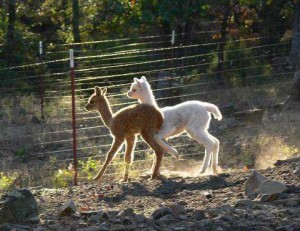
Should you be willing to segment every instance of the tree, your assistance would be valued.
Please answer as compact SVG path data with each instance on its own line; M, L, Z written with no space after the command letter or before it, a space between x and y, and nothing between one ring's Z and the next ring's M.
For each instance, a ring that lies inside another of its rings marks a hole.
M15 43L15 34L16 14L16 0L9 0L8 3L8 20L6 36L5 47L4 46L5 54L4 54L6 61L7 65L10 66L14 65L16 62L14 53Z
M79 5L78 0L72 0L72 22L73 34L74 42L76 43L81 41L80 37L79 28L79 17L80 19Z
M299 101L300 99L300 1L296 0L294 4L294 12L293 33L292 44L291 49L290 58L295 67L294 82L292 92L291 94L292 100L296 100Z
M219 74L220 78L221 78L219 82L221 86L224 86L225 84L224 77L222 74L224 70L224 59L225 59L224 55L224 51L226 43L228 32L228 20L231 13L231 10L235 7L237 3L236 1L232 3L231 4L231 0L229 0L225 2L223 15L222 18L220 29L220 36L218 48L217 54L218 52L218 58L217 71Z

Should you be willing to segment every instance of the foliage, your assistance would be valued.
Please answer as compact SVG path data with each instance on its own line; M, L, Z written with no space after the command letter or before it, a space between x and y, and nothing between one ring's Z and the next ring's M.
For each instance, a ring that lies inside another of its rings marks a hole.
M19 158L23 160L25 159L27 152L26 148L24 147L20 147L15 151L15 155Z
M5 190L9 189L11 185L14 181L16 178L16 176L12 174L13 175L8 175L7 173L1 172L0 173L0 190Z
M67 169L59 169L54 175L52 178L52 184L57 188L64 188L68 187L72 185L73 180L74 172Z
M290 2L271 0L267 1L249 0L228 0L215 2L195 0L190 1L172 0L142 0L138 1L118 0L105 0L101 1L93 0L86 1L78 0L80 10L79 19L80 36L82 41L91 41L115 38L134 37L157 34L163 35L160 39L165 40L164 46L169 46L169 38L171 31L175 29L178 39L178 43L213 43L217 44L201 48L200 53L211 53L216 52L222 35L221 31L224 15L228 13L226 33L227 31L227 38L225 42L225 69L231 69L247 62L247 56L256 52L243 49L250 44L246 42L237 44L233 41L240 39L253 38L266 36L270 38L266 42L279 42L291 30L293 17L293 6ZM17 1L17 9L18 15L15 27L15 50L13 55L18 65L37 61L38 42L43 41L47 50L51 51L57 49L55 44L62 43L70 43L74 41L72 30L72 0L61 0L58 4L56 0ZM230 76L228 83L233 85L240 84L245 84L245 80L250 75L264 75L271 70L269 61L266 57L259 60L251 60L249 64L254 65L263 60L265 66L253 73L242 70L235 76ZM1 48L1 42L5 45L8 26L7 7L2 7L0 11L0 36L0 56L5 57L5 50ZM14 76L18 77L12 69L0 72L2 81L0 87L12 87L5 81ZM192 70L201 72L214 71L219 61L216 53L215 57L209 57L207 61L213 64L206 69ZM93 49L99 49L104 50L108 47L121 45L117 42L109 43L93 45ZM267 54L277 52L266 47L262 53ZM41 73L39 68L31 69L33 75ZM0 68L5 66L5 59L0 59ZM65 54L61 53L55 58L65 58ZM226 53L226 52L233 49L237 52ZM212 31L203 35L203 31ZM24 81L24 85L33 83ZM129 56L128 60L136 61ZM274 24L279 25L274 28ZM262 76L261 81L265 81Z
M94 174L94 170L97 168L98 164L97 166L98 161L94 160L93 158L89 157L87 161L83 160L79 160L78 163L78 165L80 173L81 174L89 179L93 179L92 178Z

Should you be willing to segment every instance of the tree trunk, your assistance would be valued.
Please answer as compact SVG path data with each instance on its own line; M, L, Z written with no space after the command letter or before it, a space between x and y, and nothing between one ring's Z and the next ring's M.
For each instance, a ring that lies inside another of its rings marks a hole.
M68 0L62 0L61 3L62 15L63 19L62 23L63 22L65 26L65 28L68 28L68 25L70 25L70 17L69 19L67 11L68 7Z
M73 15L72 20L73 34L74 42L79 42L81 41L80 37L79 28L79 16L80 18L79 11L79 5L78 0L72 0L72 9Z
M225 45L227 38L228 19L228 18L230 14L231 8L230 4L230 0L228 0L227 2L226 0L225 11L222 20L220 31L220 37L218 49L218 59L217 70L220 80L220 86L224 86L225 84L224 75L223 77L224 65L224 53Z
M6 62L8 66L12 66L16 64L15 56L14 55L15 36L15 32L16 12L16 1L14 0L9 0L8 5L8 24L6 37L5 48L5 54Z
M295 67L294 82L291 95L291 100L298 101L300 100L300 1L296 1L294 5L295 8L294 13L293 34L293 36L291 48L290 59L292 63Z

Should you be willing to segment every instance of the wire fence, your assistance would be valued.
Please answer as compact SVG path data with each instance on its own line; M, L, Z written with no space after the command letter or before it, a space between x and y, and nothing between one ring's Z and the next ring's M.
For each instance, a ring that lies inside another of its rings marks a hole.
M66 167L74 162L74 153L76 153L76 163L91 160L103 161L112 141L108 130L102 123L98 114L84 111L84 107L95 86L107 87L109 100L114 111L137 102L127 98L126 94L134 77L146 76L152 87L158 103L161 107L177 104L189 100L207 101L216 104L224 115L224 119L220 122L212 121L210 131L221 140L220 164L224 167L233 163L227 161L233 149L239 161L244 157L243 144L258 145L263 134L273 137L284 139L284 144L297 150L299 143L299 118L292 109L282 112L283 104L288 98L293 87L294 63L287 61L291 45L290 41L281 41L279 36L269 37L260 37L227 41L227 48L224 52L223 70L218 69L218 42L208 42L212 32L199 33L198 40L185 44L177 34L175 44L171 43L172 36L168 37L153 36L136 38L130 38L71 44L61 44L49 46L47 51L41 51L38 62L24 65L0 69L1 82L0 86L1 104L1 156L10 155L16 158L20 158L26 163L32 162L45 166L57 165ZM204 148L184 134L168 141L179 151L181 159L200 161L204 154ZM137 144L133 169L144 172L146 165L150 170L152 150L140 139ZM121 165L122 153L111 166L106 175L118 175L121 171L117 165ZM241 164L246 164L257 153L249 148L250 153ZM74 68L70 66L69 49L74 51ZM172 157L166 153L164 164L168 165ZM252 111L260 111L253 119ZM83 174L79 179L88 177ZM238 153L238 148L243 150Z

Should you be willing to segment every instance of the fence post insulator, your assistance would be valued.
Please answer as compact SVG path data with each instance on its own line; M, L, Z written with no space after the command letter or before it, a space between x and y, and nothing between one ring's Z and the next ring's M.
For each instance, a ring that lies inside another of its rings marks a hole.
M175 30L172 30L172 34L171 43L173 46L175 43Z
M74 50L72 49L70 49L70 68L74 68Z
M39 41L39 52L40 58L43 54L43 45L42 41Z

